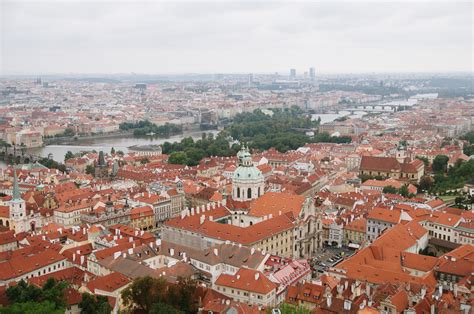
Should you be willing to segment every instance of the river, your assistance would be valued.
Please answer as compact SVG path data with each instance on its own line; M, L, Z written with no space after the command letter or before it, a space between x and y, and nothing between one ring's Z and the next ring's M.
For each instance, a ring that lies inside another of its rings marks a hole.
M138 138L131 135L130 136L105 138L85 139L80 139L69 144L54 144L27 150L32 154L46 157L51 153L54 160L60 162L64 162L64 157L67 152L78 153L82 151L90 151L94 150L99 151L101 150L108 153L112 147L117 151L128 152L128 147L136 145L162 144L167 141L170 142L180 141L185 137L189 137L190 136L195 139L200 139L203 132L208 133L212 133L215 135L220 131L214 130L209 130L205 131L196 131L186 132L182 134L165 138L142 137ZM339 114L316 114L312 115L312 119L315 120L319 117L321 117L321 123L331 122L340 117L347 116L351 118L359 118L366 114L365 112L361 111L351 115L349 111L340 111Z
M29 149L28 152L45 157L52 154L54 160L60 162L64 162L64 157L68 150L74 153L78 153L82 151L101 150L108 153L112 147L117 151L122 151L127 154L128 150L128 147L135 145L139 145L162 144L167 141L170 142L180 141L186 137L191 137L195 139L199 139L202 137L202 133L212 133L215 135L220 131L214 130L209 130L205 131L199 131L185 132L185 133L167 138L161 138L143 137L137 138L132 135L118 138L102 138L78 140L71 144L49 145L42 147Z
M321 119L321 124L331 122L338 118L347 116L349 118L354 118L352 119L359 118L360 118L368 113L361 111L356 111L352 116L350 111L339 111L339 113L338 114L334 113L324 114L313 114L312 116L312 120L317 120L319 116Z

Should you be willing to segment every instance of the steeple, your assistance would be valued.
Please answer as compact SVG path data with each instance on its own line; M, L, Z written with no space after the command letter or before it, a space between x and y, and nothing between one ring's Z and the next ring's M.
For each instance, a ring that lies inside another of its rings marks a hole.
M21 200L21 195L19 187L17 175L15 167L14 169L13 168L14 172L13 191L13 200Z
M103 151L100 151L99 153L98 162L98 166L102 167L106 166L105 161L104 155Z

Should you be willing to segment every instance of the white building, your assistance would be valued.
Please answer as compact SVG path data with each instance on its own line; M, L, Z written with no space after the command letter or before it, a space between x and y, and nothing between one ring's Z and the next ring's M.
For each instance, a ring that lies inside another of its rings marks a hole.
M249 201L257 198L264 194L265 183L264 182L264 177L260 170L253 164L251 155L245 146L237 155L239 162L239 166L234 172L232 182L232 198L237 201Z

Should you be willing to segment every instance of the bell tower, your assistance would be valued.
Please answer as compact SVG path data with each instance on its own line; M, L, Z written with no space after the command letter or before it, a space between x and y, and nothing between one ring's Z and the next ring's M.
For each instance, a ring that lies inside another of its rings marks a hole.
M16 233L21 233L19 232L27 231L27 223L26 203L21 197L16 170L14 169L13 194L12 200L9 203L10 215L9 213L11 224Z

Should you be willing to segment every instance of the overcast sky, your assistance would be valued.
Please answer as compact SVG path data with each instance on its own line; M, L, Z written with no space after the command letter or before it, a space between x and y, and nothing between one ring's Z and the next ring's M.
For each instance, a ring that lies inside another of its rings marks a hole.
M117 1L40 1L0 0L1 21L0 74L95 73L148 73L152 74L183 73L260 73L287 72L293 67L300 73L313 66L320 72L330 73L367 72L402 72L473 71L473 6L471 1L419 2L355 2L261 2L257 4L249 2Z

